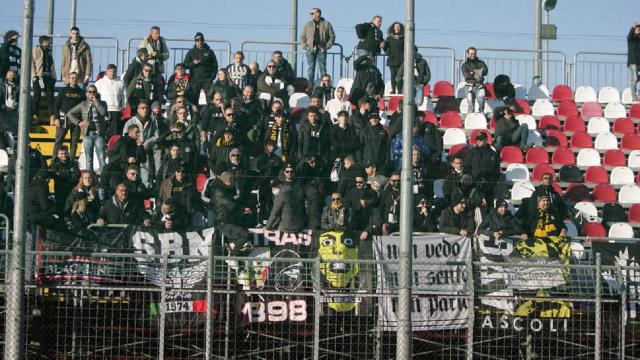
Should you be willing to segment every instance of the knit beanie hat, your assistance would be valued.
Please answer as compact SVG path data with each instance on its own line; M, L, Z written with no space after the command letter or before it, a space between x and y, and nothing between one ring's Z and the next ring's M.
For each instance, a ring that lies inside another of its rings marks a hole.
M204 37L202 33L201 32L197 32L195 35L194 40L200 40L204 41Z

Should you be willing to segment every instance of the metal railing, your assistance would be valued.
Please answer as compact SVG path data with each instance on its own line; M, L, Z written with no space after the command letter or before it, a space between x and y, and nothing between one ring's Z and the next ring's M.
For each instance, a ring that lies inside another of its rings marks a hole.
M629 82L629 71L626 62L627 53L611 52L578 51L574 56L573 67L573 85L574 91L578 86L587 85L597 89L604 86L611 86L616 88L621 92L628 87ZM591 60L582 60L579 58L587 56L591 57L595 56L608 59L599 61ZM617 60L621 57L625 57L623 61Z
M240 50L244 53L246 62L256 61L264 70L264 65L270 60L274 51L279 50L283 52L288 58L293 67L293 58L297 59L297 63L296 76L301 77L305 77L308 67L306 55L306 51L302 49L302 44L300 43L273 41L256 41L250 40L241 42ZM335 83L344 76L344 53L342 45L338 43L334 43L332 48L327 50L327 73L331 76ZM292 45L298 45L298 49L293 55L290 49ZM261 49L251 49L246 45L256 45L265 48ZM316 73L318 78L323 74ZM284 50L289 46L289 50ZM273 46L278 44L279 47Z

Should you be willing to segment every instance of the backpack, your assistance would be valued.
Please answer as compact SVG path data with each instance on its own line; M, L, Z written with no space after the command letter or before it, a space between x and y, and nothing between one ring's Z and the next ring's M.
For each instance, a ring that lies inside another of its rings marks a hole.
M577 183L583 183L583 177L581 172L579 168L573 165L564 165L560 170L558 175L558 179L560 182Z
M620 222L627 222L628 220L627 215L623 207L619 204L612 203L608 203L603 206L602 211L603 226L607 227L607 223Z

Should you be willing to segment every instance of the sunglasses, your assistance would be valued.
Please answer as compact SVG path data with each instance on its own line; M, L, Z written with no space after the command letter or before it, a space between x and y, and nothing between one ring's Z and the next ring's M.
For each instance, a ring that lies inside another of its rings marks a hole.
M234 157L238 157L238 154L232 154L229 156Z
M152 70L148 69L143 69L143 72L149 72Z
M276 66L272 65L268 65L267 68L273 68Z
M335 202L337 201L341 201L341 198L332 198L331 200Z
M186 171L182 170L177 170L174 172L179 173L183 173Z

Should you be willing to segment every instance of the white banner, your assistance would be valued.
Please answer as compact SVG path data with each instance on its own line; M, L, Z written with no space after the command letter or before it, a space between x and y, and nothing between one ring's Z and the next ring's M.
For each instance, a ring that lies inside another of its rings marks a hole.
M469 308L468 297L464 294L466 279L466 266L461 264L442 264L448 261L465 262L471 260L471 240L466 237L443 234L429 234L414 237L412 254L414 263L413 270L412 327L414 331L421 331L443 329L456 329L466 327L469 314ZM378 265L377 289L380 294L398 291L398 277L400 236L387 236L376 239L374 246L376 259L390 262ZM379 301L379 326L385 331L397 331L397 315L398 307L397 298L380 296ZM430 260L437 264L429 265Z

